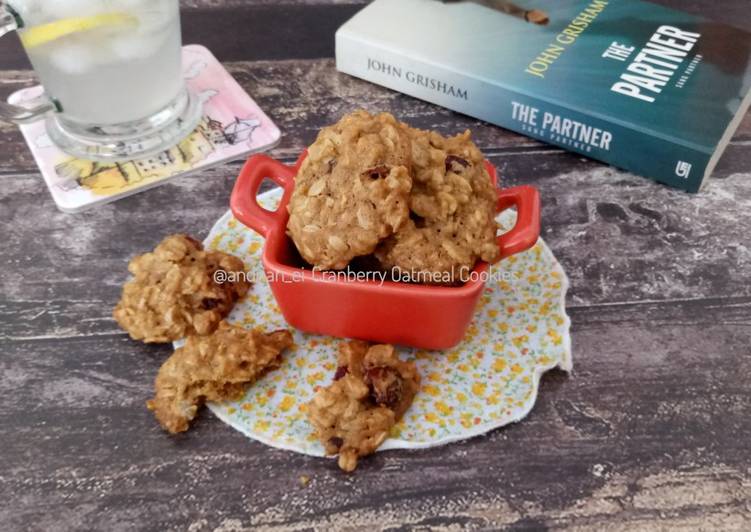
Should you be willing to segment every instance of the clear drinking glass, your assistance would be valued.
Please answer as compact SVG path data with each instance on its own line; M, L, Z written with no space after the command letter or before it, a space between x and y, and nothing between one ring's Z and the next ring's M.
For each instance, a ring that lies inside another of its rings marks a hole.
M65 151L79 157L97 160L117 160L149 155L173 146L192 131L200 121L201 103L187 91L181 72L181 36L178 0L11 0L0 3L0 35L16 29L45 91L45 95L32 105L22 108L4 103L0 107L0 116L21 123L35 120L46 114L47 130L53 142Z

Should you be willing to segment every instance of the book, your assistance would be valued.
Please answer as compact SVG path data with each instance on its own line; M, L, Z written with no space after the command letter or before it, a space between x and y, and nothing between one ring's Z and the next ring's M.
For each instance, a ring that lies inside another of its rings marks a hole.
M336 33L336 63L338 70L644 176L692 192L698 191L712 172L751 103L751 34L701 17L638 0L517 0L517 4L501 0L375 0L342 26Z

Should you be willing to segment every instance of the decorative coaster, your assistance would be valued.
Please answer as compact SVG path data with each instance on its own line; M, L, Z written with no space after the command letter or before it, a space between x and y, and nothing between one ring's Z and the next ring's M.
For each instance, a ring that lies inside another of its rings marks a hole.
M280 131L249 95L240 86L207 48L199 45L183 46L183 72L190 92L199 95L203 103L203 120L192 134L173 148L149 157L113 163L103 163L73 158L56 147L48 137L43 119L20 128L57 206L64 212L77 212L158 186L173 178L188 174L273 147L280 140ZM40 85L16 92L9 97L9 103L20 105L39 96L43 90Z
M536 399L541 375L555 366L569 372L572 368L570 321L565 311L565 298L568 286L566 274L541 238L533 249L500 262L483 294L466 338L454 350L428 351L399 347L399 355L415 361L422 377L421 389L405 416L379 450L430 447L466 439L522 419L531 411ZM311 335L294 331L296 348L284 354L282 365L251 386L244 398L235 402L209 405L212 411L222 420L248 436L271 446L323 457L323 448L312 436L305 408L318 387L331 383L336 367L336 354L342 339ZM247 296L237 304L228 320L234 323L271 330L288 327L272 295L261 264L263 238L240 223L228 212L215 225L205 241L206 247L231 253L243 259L254 284ZM281 196L281 189L276 189L259 196L259 204L273 211ZM506 210L498 219L506 230L514 225L515 213Z

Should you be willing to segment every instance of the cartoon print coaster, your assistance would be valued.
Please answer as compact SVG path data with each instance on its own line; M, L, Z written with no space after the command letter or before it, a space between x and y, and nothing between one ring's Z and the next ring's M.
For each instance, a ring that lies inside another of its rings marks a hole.
M20 128L56 204L63 212L78 212L96 205L110 202L164 183L168 180L232 160L241 159L252 153L266 150L274 146L281 136L278 128L211 53L207 48L197 45L183 46L183 71L189 91L199 95L203 103L203 119L194 132L174 147L151 157L114 163L102 163L74 158L58 149L48 137L43 119ZM16 92L9 97L9 103L20 105L39 96L43 87L37 86Z
M541 238L531 250L504 260L494 267L493 278L487 286L466 337L456 348L444 351L428 351L398 347L400 356L415 361L422 377L421 388L412 406L379 450L429 447L469 438L522 419L529 413L535 402L542 373L557 367L569 372L572 368L570 321L565 311L565 297L569 283L562 268ZM230 403L208 405L219 418L248 436L271 446L323 457L323 448L312 436L306 413L306 405L314 395L316 388L330 383L335 373L338 347L344 340L294 331L296 348L285 353L282 365L252 386L241 400ZM215 225L205 241L207 247L232 253L243 259L254 284L247 296L239 302L229 317L230 322L271 330L288 327L272 295L261 265L261 255L264 239L227 213ZM259 196L259 204L273 211L281 196L281 190L276 189ZM514 225L515 213L508 211L499 216L500 224L507 229Z

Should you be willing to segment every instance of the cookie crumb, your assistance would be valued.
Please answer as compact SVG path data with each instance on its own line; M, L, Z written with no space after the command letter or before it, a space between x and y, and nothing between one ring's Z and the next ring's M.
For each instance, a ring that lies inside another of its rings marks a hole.
M546 12L536 9L525 12L525 18L528 22L539 25L547 25L550 21L549 17Z
M311 480L310 476L305 475L301 475L299 478L299 483L301 487L306 487L310 484Z

